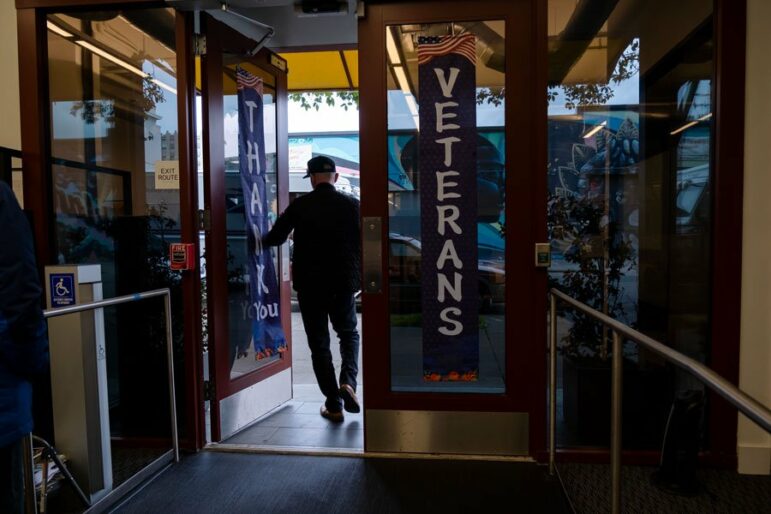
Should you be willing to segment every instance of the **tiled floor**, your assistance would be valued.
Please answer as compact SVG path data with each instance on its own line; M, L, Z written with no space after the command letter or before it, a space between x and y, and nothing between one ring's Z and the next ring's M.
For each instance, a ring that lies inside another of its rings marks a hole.
M363 414L345 413L344 423L333 423L321 417L319 412L324 399L316 384L294 384L294 399L278 408L253 424L222 443L266 447L286 447L306 449L330 449L359 450L363 449ZM363 397L362 388L356 391L361 403Z

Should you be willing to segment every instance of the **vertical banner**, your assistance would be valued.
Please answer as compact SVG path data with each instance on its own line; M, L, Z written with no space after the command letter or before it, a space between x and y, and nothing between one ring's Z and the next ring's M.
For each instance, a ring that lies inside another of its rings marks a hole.
M423 313L423 371L425 381L474 381L478 379L479 363L477 249L476 106L476 65L475 36L468 35L418 38L420 131L419 146L422 258L421 288Z
M263 110L263 84L261 79L238 67L237 72L239 139L239 167L245 210L247 241L250 301L248 316L252 323L252 340L257 361L287 350L287 345L280 319L280 293L273 260L269 249L264 249L261 242L263 234L267 233L269 208L266 195L266 161Z

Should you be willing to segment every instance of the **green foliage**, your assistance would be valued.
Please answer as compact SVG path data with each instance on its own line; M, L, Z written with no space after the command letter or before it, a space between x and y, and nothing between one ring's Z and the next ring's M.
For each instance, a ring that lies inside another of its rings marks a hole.
M557 287L577 300L603 312L603 299L607 299L607 314L617 320L626 314L622 300L625 294L621 281L625 271L637 264L636 253L628 237L624 234L620 223L605 214L604 199L600 197L550 195L547 202L547 230L549 239L553 245L562 243L566 245L564 252L565 261L574 265L558 278L553 274L549 276L550 287ZM564 354L576 360L596 359L601 353L600 347L604 344L602 326L587 315L573 309L566 309L563 315L572 322L567 334L562 341L561 350Z
M340 90L342 91L320 91L289 93L289 100L300 103L301 107L306 111L312 108L318 111L322 105L333 107L339 102L341 107L346 111L350 108L354 108L358 110L359 104L359 91Z
M547 93L547 99L549 103L555 102L559 95L560 90L564 93L565 101L565 108L572 110L582 106L607 104L614 96L615 92L613 87L631 78L639 72L639 40L633 40L619 58L608 82L604 83L592 83L569 85L556 84L548 86ZM480 88L477 92L477 104L489 103L495 106L502 105L505 95L505 88Z

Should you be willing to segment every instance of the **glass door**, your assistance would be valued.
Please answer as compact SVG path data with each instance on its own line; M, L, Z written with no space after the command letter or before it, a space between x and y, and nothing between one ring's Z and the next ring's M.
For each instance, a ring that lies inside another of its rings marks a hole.
M540 170L546 102L536 74L542 56L536 53L537 2L523 1L444 2L440 11L433 2L368 7L367 17L359 24L360 59L371 64L361 72L361 139L368 152L362 152L362 203L364 255L363 341L366 388L365 450L509 455L534 453L543 446L546 275L534 264L534 244L545 239L545 189Z
M288 203L288 178L286 134L286 74L270 64L271 52L263 48L255 57L247 57L246 51L256 45L212 19L206 19L207 53L202 57L204 197L209 226L206 235L206 272L210 383L212 441L221 441L292 397L288 248L262 249L261 237Z

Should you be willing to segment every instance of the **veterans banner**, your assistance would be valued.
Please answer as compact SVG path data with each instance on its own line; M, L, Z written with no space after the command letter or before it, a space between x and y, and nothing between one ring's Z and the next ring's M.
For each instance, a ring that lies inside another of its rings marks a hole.
M476 104L476 40L472 34L458 36L418 37L420 131L419 138L419 155L421 218L423 353L424 381L473 381L478 379L479 363L477 249Z
M263 249L261 242L262 234L267 234L269 209L266 194L266 159L264 139L263 100L263 84L261 79L237 67L237 84L239 135L239 168L244 201L248 253L250 304L246 311L252 322L252 341L257 361L284 351L287 345L280 318L280 294L273 260L269 249Z

